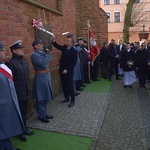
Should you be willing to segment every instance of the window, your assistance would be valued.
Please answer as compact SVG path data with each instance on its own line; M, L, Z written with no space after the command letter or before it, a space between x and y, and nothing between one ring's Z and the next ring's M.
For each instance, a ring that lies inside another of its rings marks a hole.
M120 22L120 12L114 12L114 22Z
M110 5L110 0L104 0L104 5Z
M140 3L140 0L134 0L134 3Z
M106 13L108 17L108 22L110 22L110 12L106 12Z
M114 4L120 4L120 0L114 0Z

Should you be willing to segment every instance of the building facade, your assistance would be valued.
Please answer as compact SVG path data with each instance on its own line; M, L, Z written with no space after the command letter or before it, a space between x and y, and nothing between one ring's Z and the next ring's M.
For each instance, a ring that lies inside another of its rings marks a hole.
M97 41L98 46L101 46L103 42L107 41L108 37L107 33L108 31L107 20L107 16L105 12L99 7L99 0L96 0L93 2L85 0L79 1L81 0L33 0L1 0L0 11L0 41L4 43L5 47L7 50L7 59L11 58L11 52L9 48L9 45L18 40L22 40L25 47L25 59L29 62L30 72L31 86L32 84L32 80L35 72L31 64L30 57L34 50L31 44L36 37L39 37L46 41L45 42L46 48L49 48L52 59L50 66L50 70L52 75L52 81L53 91L54 95L58 95L61 90L61 85L58 72L59 68L59 62L61 53L57 50L51 46L50 36L45 33L41 32L38 30L33 28L32 23L32 19L42 19L43 24L46 29L54 33L56 37L56 39L60 44L64 44L67 36L62 36L62 33L68 31L73 34L77 38L78 36L82 36L87 39L87 21L90 20L91 27L95 36L98 40Z
M100 0L100 6L107 14L109 18L108 19L108 40L109 42L111 38L113 38L117 41L119 38L123 36L123 34L124 18L126 7L127 4L129 0ZM133 23L133 27L130 28L130 42L140 41L139 40L139 38L138 33L144 30L148 32L149 32L150 22L150 1L148 0L135 0L135 2L133 8L132 19ZM145 26L143 29L143 25Z

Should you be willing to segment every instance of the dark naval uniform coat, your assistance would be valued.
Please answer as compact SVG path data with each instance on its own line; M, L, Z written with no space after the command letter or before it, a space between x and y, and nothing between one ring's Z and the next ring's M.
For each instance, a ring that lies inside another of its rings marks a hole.
M36 73L34 78L33 85L33 98L37 100L37 101L41 101L44 100L49 101L53 99L52 89L51 84L51 76L50 72L46 72L48 73ZM34 52L31 56L31 61L33 66L35 70L36 71L45 70L49 70L49 65L51 58L49 54L46 54L41 52L37 50L34 50Z
M136 55L136 67L138 68L137 75L138 73L139 83L141 86L145 86L146 82L146 78L148 69L148 59L149 51L145 49L141 50L139 50L141 49L137 50Z
M5 64L11 69L13 75L15 87L16 89L16 91L18 98L19 101L28 100L29 100L30 96L30 94L29 89L30 91L29 84L29 67L27 62L23 57L16 55L18 54L13 54L13 56L10 60L10 61Z
M9 60L11 61L6 62L6 64L11 70L13 75L13 79L17 95L19 103L20 110L22 115L23 121L25 125L26 128L26 119L28 103L30 96L29 78L29 67L27 61L22 57L24 56L20 56L14 53L13 54L13 55L11 59Z
M18 103L18 99L16 93L13 81L6 76L2 73L0 73L0 140L6 139L20 134L25 130L23 122L20 111Z

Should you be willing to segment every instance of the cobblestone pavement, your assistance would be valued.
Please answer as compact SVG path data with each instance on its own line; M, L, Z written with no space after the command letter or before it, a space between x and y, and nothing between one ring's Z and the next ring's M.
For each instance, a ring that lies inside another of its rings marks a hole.
M89 150L148 150L150 147L150 104L149 89L139 88L136 83L132 89L126 88L124 90L122 81L115 81L109 93L99 93L81 92L76 98L75 106L71 108L67 108L68 104L63 104L59 102L63 99L63 95L57 96L54 101L50 102L48 105L48 114L54 115L54 119L50 120L50 122L46 124L39 121L35 113L27 122L28 127L53 131L56 132L64 133L81 136L89 137L93 137L93 142Z
M54 119L50 120L50 123L43 123L38 120L36 114L34 114L32 118L29 119L27 123L29 127L47 130L75 135L90 137L91 137L95 140L97 140L100 132L100 129L102 125L104 117L106 112L110 97L110 93L96 93L82 92L76 99L75 106L71 108L67 108L69 103L65 104L60 103L63 98L63 96L61 95L55 98L55 100L49 103L48 108L48 114L54 115Z

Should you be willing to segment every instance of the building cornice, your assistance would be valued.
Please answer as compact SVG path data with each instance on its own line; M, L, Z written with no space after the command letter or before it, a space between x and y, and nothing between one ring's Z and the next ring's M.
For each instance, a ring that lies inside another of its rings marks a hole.
M58 15L62 15L60 16L64 15L59 11L51 8L39 3L40 2L36 2L32 0L22 0L22 1L34 6L35 6L48 11L54 13Z

